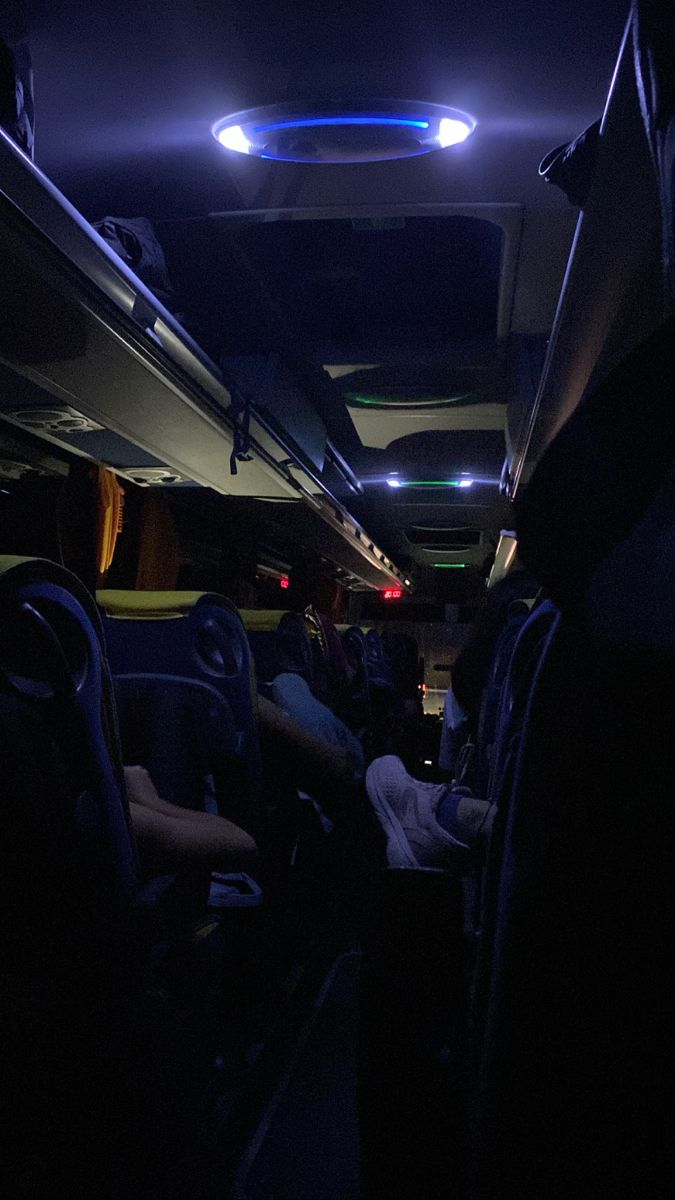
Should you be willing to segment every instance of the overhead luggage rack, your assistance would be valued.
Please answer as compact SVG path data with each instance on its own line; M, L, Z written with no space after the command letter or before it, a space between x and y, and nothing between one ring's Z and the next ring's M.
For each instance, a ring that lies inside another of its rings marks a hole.
M320 471L299 451L295 456L251 405L250 455L233 474L229 463L236 448L236 422L231 395L217 366L79 213L0 128L0 251L4 265L0 285L0 417L76 454L101 463L143 486L207 486L224 495L307 502L323 522L340 510L342 538L364 558L366 586L377 586L401 574L392 563L379 561L374 581L372 556L364 554L350 517L322 480Z

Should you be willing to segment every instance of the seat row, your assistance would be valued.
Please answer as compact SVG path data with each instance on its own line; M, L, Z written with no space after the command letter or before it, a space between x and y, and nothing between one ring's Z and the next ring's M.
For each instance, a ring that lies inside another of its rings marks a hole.
M185 1121L185 1093L197 1092L224 1041L245 1045L252 973L260 972L260 955L275 937L259 879L178 870L161 875L140 863L124 782L123 763L146 766L163 799L184 808L219 814L259 836L265 821L263 764L258 723L255 655L263 682L284 669L303 674L322 696L335 699L350 676L339 635L316 614L285 614L273 629L272 672L265 671L269 629L245 628L237 611L222 597L208 593L99 593L98 604L70 572L46 560L0 557L0 770L3 781L1 870L5 918L1 961L12 1055L5 1067L1 1106L18 1147L9 1178L39 1195L44 1171L72 1194L90 1194L122 1170L134 1178L122 1186L151 1194L162 1172L160 1146L152 1153L153 1106L176 1107L176 1147ZM111 1133L119 1129L138 1149L134 1165ZM198 1046L179 1079L180 1046ZM162 1148L171 1142L169 1115L162 1125ZM250 627L262 621L258 614L247 614ZM174 1090L159 1085L169 1072Z

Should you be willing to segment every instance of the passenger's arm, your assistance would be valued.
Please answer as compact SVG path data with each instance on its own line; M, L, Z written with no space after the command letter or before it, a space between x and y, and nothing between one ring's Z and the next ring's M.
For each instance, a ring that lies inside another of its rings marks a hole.
M315 787L325 788L326 784L338 784L342 786L352 786L354 782L354 765L349 754L344 748L332 745L308 731L279 707L264 697L258 696L260 726L264 741L287 761L292 772L298 776L301 783L311 789Z

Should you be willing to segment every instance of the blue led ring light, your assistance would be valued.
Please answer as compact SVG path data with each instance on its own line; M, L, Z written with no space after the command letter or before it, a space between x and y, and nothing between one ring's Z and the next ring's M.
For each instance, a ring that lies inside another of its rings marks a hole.
M411 127L425 129L429 129L429 121L421 119L413 119L401 117L374 115L349 115L302 118L273 122L267 125L255 126L252 131L255 134L272 132L277 130L335 126L345 127L352 126L390 126Z
M477 122L470 115L448 106L409 101L379 100L366 105L357 104L347 110L319 106L301 111L288 104L246 110L222 118L212 126L213 137L228 151L276 161L309 163L342 163L369 162L420 155L462 143L473 133Z

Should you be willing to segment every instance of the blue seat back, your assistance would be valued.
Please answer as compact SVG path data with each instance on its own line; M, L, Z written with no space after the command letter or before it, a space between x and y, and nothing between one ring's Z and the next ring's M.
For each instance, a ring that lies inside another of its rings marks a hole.
M210 686L226 700L229 707L228 726L222 731L225 741L234 738L235 754L241 766L240 777L243 781L247 805L255 809L261 785L261 763L256 714L254 676L248 639L237 611L224 598L208 593L197 596L188 593L181 608L181 593L173 593L164 613L159 607L154 616L133 612L133 593L126 593L120 602L127 606L128 615L120 616L116 593L99 593L110 663L114 676L146 674L199 681Z
M490 780L491 766L498 754L495 744L500 727L503 705L506 701L506 683L510 664L521 629L526 622L527 616L517 615L508 620L497 641L487 681L481 701L476 734L477 755L473 773L473 783L476 793L482 796L487 794Z
M270 685L278 671L276 650L277 646L276 630L248 630L247 635L251 652L255 663L256 675L259 686Z
M114 1185L129 1139L122 1122L129 1110L116 1108L125 1076L129 1014L140 985L135 920L138 887L137 868L125 799L111 685L102 650L100 623L93 600L73 575L48 561L0 558L0 908L2 912L0 951L4 1049L0 1088L4 1132L3 1177L6 1195L118 1194Z
M276 673L287 672L301 675L305 680L312 691L314 690L314 653L304 614L288 612L282 615L276 631L275 642Z
M357 716L357 723L369 723L371 712L371 700L369 684L369 674L366 642L363 630L353 625L343 632L342 639L345 652L353 672L353 677L351 685L351 702L354 712Z
M102 632L95 605L84 588L71 573L47 561L0 559L0 692L40 728L61 762L73 796L67 809L48 818L60 826L59 845L67 844L72 874L89 896L89 915L121 912L133 901L137 886L137 868L126 804L113 695L103 649ZM49 797L40 797L36 807L49 805Z
M181 677L138 673L115 676L114 683L122 743L126 761L145 766L163 799L182 807L217 812L241 823L248 815L238 775L241 769L236 725L230 705L221 692L209 684Z
M523 729L527 704L548 643L559 620L559 610L552 602L546 601L536 607L525 621L515 623L503 643L498 667L503 670L505 659L509 657L498 694L488 772L484 794L499 805L507 805L509 792L508 781L513 769Z
M493 829L477 976L474 989L475 1186L474 1195L595 1197L600 1192L608 1196L665 1195L672 1191L672 1133L668 1100L672 1095L671 1015L672 1001L672 928L665 916L672 906L673 661L600 642L573 613L563 612L546 638L528 696L520 744Z
M380 633L374 629L369 629L365 635L366 655L370 686L391 691L395 690L394 677L392 667L385 653Z

